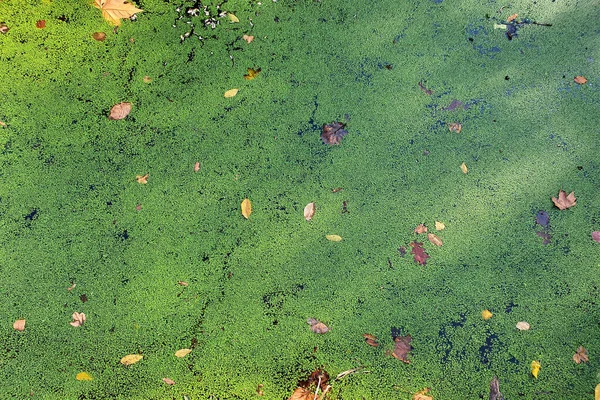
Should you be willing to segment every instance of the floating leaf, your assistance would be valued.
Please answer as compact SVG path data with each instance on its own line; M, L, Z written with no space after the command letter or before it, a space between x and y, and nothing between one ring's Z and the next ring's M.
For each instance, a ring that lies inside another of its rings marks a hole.
M414 229L414 233L418 234L425 233L426 233L428 229L427 228L424 224L420 224Z
M147 184L147 180L149 176L149 174L144 174L146 175L136 175L136 181L141 184Z
M434 397L426 395L430 392L430 388L425 388L413 394L412 400L433 400L433 398Z
M556 207L560 209L560 210L564 210L576 205L576 199L574 195L574 191L573 191L568 195L567 196L566 192L561 189L559 191L558 198L552 196L552 200Z
M241 211L244 218L248 219L252 211L252 208L250 200L247 198L243 200L241 204Z
M26 321L25 319L17 319L13 324L13 328L18 331L24 331L25 327Z
M462 125L460 123L454 122L449 124L448 125L449 131L451 132L460 133L462 129Z
M254 40L254 36L252 36L244 34L242 38L248 43L250 43Z
M427 260L430 256L426 253L423 247L422 248L423 244L424 243L420 242L413 241L408 244L412 247L411 254L413 254L414 261L420 264L421 265L426 265Z
M102 32L95 32L92 34L92 38L97 41L104 41L106 38L106 33Z
M437 246L442 246L443 244L441 239L436 235L432 233L428 233L428 235L427 236L429 241L433 244Z
M467 174L468 173L468 169L465 163L463 162L460 166L461 169L464 174Z
M136 363L143 359L143 355L137 354L130 354L121 358L120 362L124 365L128 366Z
M392 353L392 356L402 361L407 364L411 363L408 359L409 352L413 349L410 343L412 339L410 334L406 336L398 336L394 337L395 344L394 345L394 349Z
M486 309L481 312L481 314L483 319L485 320L489 320L494 315L488 310Z
M125 118L130 112L132 108L132 104L127 102L122 102L113 106L110 111L109 114L108 118L111 120L120 120Z
M103 17L108 21L117 26L121 25L121 18L129 18L135 14L144 11L137 8L131 3L124 0L95 0L94 6L102 11Z
M579 346L576 352L573 356L572 358L575 363L580 364L581 362L585 362L589 361L588 352L583 346Z
M348 131L345 129L346 125L345 123L333 121L331 124L324 124L322 128L321 139L324 144L335 145L339 145L343 137L348 134Z
M587 79L585 77L581 76L577 76L574 78L574 82L581 85L587 83Z
M514 20L518 17L518 13L517 15L516 13L511 15L506 19L506 22L510 22Z
M167 378L166 377L162 379L167 385L175 385L175 381L171 380L173 379Z
M596 385L594 392L594 400L600 400L600 384Z
M600 243L600 231L593 231L591 235L593 240L599 243Z
M530 324L525 321L521 321L517 323L516 326L517 329L522 331L525 330L529 330L530 328Z
M439 221L435 221L435 229L439 231L445 229L445 225L444 223Z
M244 79L248 80L252 80L253 79L261 72L261 68L254 69L252 68L248 68L247 70L247 74L244 75Z
M362 335L368 345L375 347L379 346L378 340L376 336L369 334L364 334Z
M498 379L495 375L494 377L490 383L490 393L489 400L504 400L504 396L502 394L499 389L499 381Z
M534 360L531 364L531 373L537 380L539 372L541 368L541 364L538 361Z
M193 168L194 172L198 172L200 169L200 162L197 162L195 163Z
M239 19L232 13L227 13L229 19L231 23L239 23Z
M304 216L305 220L309 221L311 220L315 213L315 206L314 202L310 202L312 203L307 204L304 209Z
M325 236L327 240L335 242L339 242L343 240L341 236L333 234L330 234Z
M74 312L72 315L73 321L69 324L74 327L79 327L83 325L86 320L86 316L85 313Z
M81 381L90 381L93 379L91 375L86 372L79 372L76 376L76 380Z
M238 88L235 88L228 90L224 93L224 97L227 98L231 98L237 95L237 94L239 90Z
M193 350L186 348L178 350L173 354L177 357L180 358L186 357L185 356L188 354Z

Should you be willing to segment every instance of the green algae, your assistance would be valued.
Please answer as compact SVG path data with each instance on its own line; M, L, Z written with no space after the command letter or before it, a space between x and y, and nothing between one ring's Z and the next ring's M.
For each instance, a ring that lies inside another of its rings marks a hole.
M506 398L582 398L589 395L598 381L598 250L589 233L598 229L597 161L598 51L592 6L574 2L543 4L516 3L499 15L500 3L431 1L350 3L331 1L229 2L223 5L243 22L205 31L206 40L179 38L187 30L171 3L155 1L137 3L146 11L113 32L94 7L78 1L37 3L3 0L0 15L11 30L0 37L2 103L0 221L2 229L1 292L4 298L1 367L3 396L53 398L256 398L259 384L265 398L283 399L317 367L332 375L360 366L367 370L334 382L329 398L405 398L427 386L436 399L486 398L494 374ZM425 244L431 259L422 267L396 250L417 238L412 231L419 222L432 227L435 219L446 223L441 249ZM513 12L554 26L525 26L511 42L492 25ZM349 133L340 146L324 146L319 137L321 124L347 118ZM385 354L392 347L391 328L414 337L408 366ZM536 234L535 215L540 208L549 212L553 239L546 247ZM577 193L578 205L564 212L553 208L550 199L560 188ZM108 121L109 107L121 101L133 102L133 112L123 121ZM315 336L304 321L312 316L329 325L332 332ZM591 354L589 363L577 365L570 358L580 344ZM118 364L122 355L140 353L145 359L128 368ZM86 312L87 322L79 329L68 325L73 311ZM314 200L318 211L310 224L302 218L302 208ZM248 196L254 211L247 221L240 216L239 203ZM380 338L378 349L365 345L360 334L368 332ZM543 365L537 381L529 375L529 363L536 358ZM454 99L470 105L467 110L443 111ZM17 318L27 318L25 332L14 332L10 325ZM255 80L242 79L248 67L263 69ZM449 133L446 123L461 121L462 133ZM531 331L517 332L515 322L529 321ZM223 99L225 89L241 88L236 98ZM77 383L76 373L88 371L94 379ZM104 43L90 38L96 30L108 33ZM573 84L574 75L588 76L589 85ZM194 347L184 359L174 357L175 350ZM326 233L344 237L340 244L325 241ZM137 184L135 175L149 173L148 185ZM483 308L495 313L488 322L480 319ZM430 97L419 89L418 81L434 91ZM250 45L240 40L243 33L255 35ZM37 19L47 20L46 29L35 29ZM459 170L462 161L470 167L467 176ZM177 382L171 387L162 383L165 376Z

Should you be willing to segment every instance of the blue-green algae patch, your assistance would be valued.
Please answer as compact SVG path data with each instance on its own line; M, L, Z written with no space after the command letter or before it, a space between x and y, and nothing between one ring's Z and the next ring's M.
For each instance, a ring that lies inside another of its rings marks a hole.
M595 4L573 1L539 2L413 1L237 1L203 3L218 22L214 29L187 11L199 4L149 0L135 3L145 11L115 30L89 2L1 0L0 23L10 29L0 35L0 122L0 292L2 296L0 378L5 398L86 399L284 399L318 367L331 376L328 399L407 399L427 386L435 399L488 398L491 378L497 376L505 398L542 399L591 398L600 371L598 319L600 250L590 233L600 229L598 144L599 48ZM320 135L323 123L344 122L349 133L338 147L323 144ZM412 335L409 365L391 356L393 334ZM495 26L515 12L521 19L550 25L521 25L512 39ZM577 205L561 212L550 202L560 189L576 193ZM109 108L122 101L132 103L132 112L124 120L108 120ZM444 241L438 248L412 230L423 222ZM412 241L424 242L428 265L417 265L410 253ZM332 329L323 335L312 333L306 319L316 318ZM590 361L576 365L571 358L580 345L588 349ZM303 219L303 207L314 200L317 212L310 223ZM144 359L127 367L118 361L127 354L143 354ZM73 311L87 314L83 327L69 326ZM240 202L249 197L253 212L247 220L241 215ZM550 227L535 224L538 211L548 211ZM363 341L362 333L376 335L381 345L372 348ZM533 359L543 366L536 380L529 371ZM23 333L11 328L16 319L27 319ZM261 70L254 80L243 79L249 68ZM232 24L220 11L234 13L241 22ZM361 366L360 371L336 380L335 375ZM452 121L463 124L460 134L447 129ZM529 321L530 331L517 331L515 323ZM82 370L93 376L91 381L75 380ZM174 357L175 350L193 349L185 358ZM436 233L433 222L442 220L447 228ZM93 32L106 32L105 41L93 40ZM240 90L234 98L222 97L232 87ZM341 243L325 240L328 234L341 235ZM583 75L589 82L578 86L572 78ZM494 313L490 320L481 319L484 308ZM148 173L147 185L135 180ZM249 44L241 36L255 36Z

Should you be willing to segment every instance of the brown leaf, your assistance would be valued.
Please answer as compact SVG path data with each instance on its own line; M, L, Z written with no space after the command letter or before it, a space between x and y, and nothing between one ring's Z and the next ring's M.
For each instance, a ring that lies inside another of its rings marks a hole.
M248 219L251 214L252 210L252 208L250 200L247 198L243 200L241 204L241 211L244 218Z
M377 340L377 337L373 335L365 333L365 334L362 335L365 340L365 342L369 345L374 347L379 346L379 344Z
M104 41L106 38L106 33L102 32L95 32L92 34L92 38L97 41Z
M430 392L430 388L425 388L419 391L414 394L412 400L433 400L433 398L434 397L426 395Z
M130 113L132 106L132 104L127 102L122 102L113 106L110 111L108 118L111 120L120 120L125 118Z
M321 137L323 143L331 145L339 145L343 137L348 134L348 131L344 129L346 125L345 123L335 121L330 124L324 124L322 128L322 132Z
M167 385L175 385L175 381L171 380L173 379L167 378L166 377L162 379Z
M510 22L514 20L518 17L518 13L517 15L516 13L511 15L506 19L506 22Z
M201 167L200 162L197 162L195 163L193 168L194 172L199 172L200 168Z
M462 125L459 123L455 122L448 124L449 131L457 133L460 133L462 129Z
M427 227L425 225L421 223L414 229L414 233L418 234L425 233L428 231Z
M395 343L393 353L392 351L392 356L402 361L407 364L411 363L408 359L409 352L413 349L410 343L412 339L410 334L406 336L398 336L394 338Z
M25 327L26 321L25 319L17 319L13 324L13 328L16 330L21 332L24 331Z
M36 28L41 29L45 28L46 26L46 21L44 20L38 20L36 23Z
M315 396L314 393L304 388L298 387L300 388L296 388L288 400L313 400Z
M121 18L129 18L133 15L137 13L144 11L137 8L131 3L124 0L95 0L94 6L102 11L102 14L105 19L111 23L117 26L121 25Z
M578 364L589 361L588 352L583 346L579 346L576 352L572 357L574 362Z
M73 321L69 324L74 327L79 327L83 325L86 320L86 316L85 313L81 313L75 312L72 315Z
M249 80L253 80L261 72L261 68L254 69L252 68L248 68L247 70L247 74L244 75L244 79Z
M137 354L131 354L125 356L121 358L120 362L124 365L128 366L136 363L143 359L143 355Z
M557 207L561 210L567 209L575 205L576 205L576 199L574 195L574 191L573 191L568 195L567 196L566 192L561 189L559 191L558 198L552 197L552 200L556 207Z
M587 83L587 79L585 77L581 76L577 76L574 78L574 82L581 85Z
M149 174L144 174L146 175L136 175L136 181L141 184L147 184L147 180L149 176Z
M308 204L307 204L304 209L304 217L306 221L310 221L314 215L315 213L315 204L316 203L312 202Z
M442 240L436 235L432 233L428 233L428 235L427 236L429 241L433 244L437 246L442 246L443 244Z
M504 398L502 394L499 389L499 382L498 377L494 376L490 383L490 393L489 400L504 400Z
M244 34L242 38L248 43L250 43L254 40L254 36L252 36Z

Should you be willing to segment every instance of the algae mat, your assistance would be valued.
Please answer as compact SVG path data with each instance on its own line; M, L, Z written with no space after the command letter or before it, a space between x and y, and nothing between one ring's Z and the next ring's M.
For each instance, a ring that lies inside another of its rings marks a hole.
M287 399L317 368L329 374L327 399L411 399L419 390L436 399L487 399L495 375L506 399L591 399L599 377L600 246L590 235L600 229L598 141L600 67L599 2L567 0L505 3L494 1L281 1L173 2L153 0L135 2L144 12L114 29L90 1L4 0L0 2L0 121L1 309L0 398L89 399ZM320 137L323 125L340 122L348 132L339 145L324 144ZM406 363L394 357L394 337L412 337ZM575 193L577 204L563 211L550 201L562 190ZM131 113L121 121L107 118L112 105L131 102ZM413 230L422 223L444 243L440 248ZM413 259L413 242L419 242L429 257L424 266ZM307 321L312 318L331 328L324 334L313 333ZM572 357L582 345L590 360L575 364ZM313 201L316 206L312 221L305 221L302 209ZM129 367L119 362L127 354L144 357ZM239 206L247 197L253 212L244 219ZM379 346L368 346L362 334L376 336ZM536 379L530 371L532 360L542 365ZM532 329L519 331L515 324L526 320ZM13 329L14 321L25 319L23 331ZM174 356L179 349L192 349L185 357ZM223 97L229 89L240 89L234 97ZM451 123L461 124L460 133L448 129ZM325 235L340 235L342 241L328 241ZM443 222L446 228L436 232L434 222ZM484 321L483 309L494 314Z

